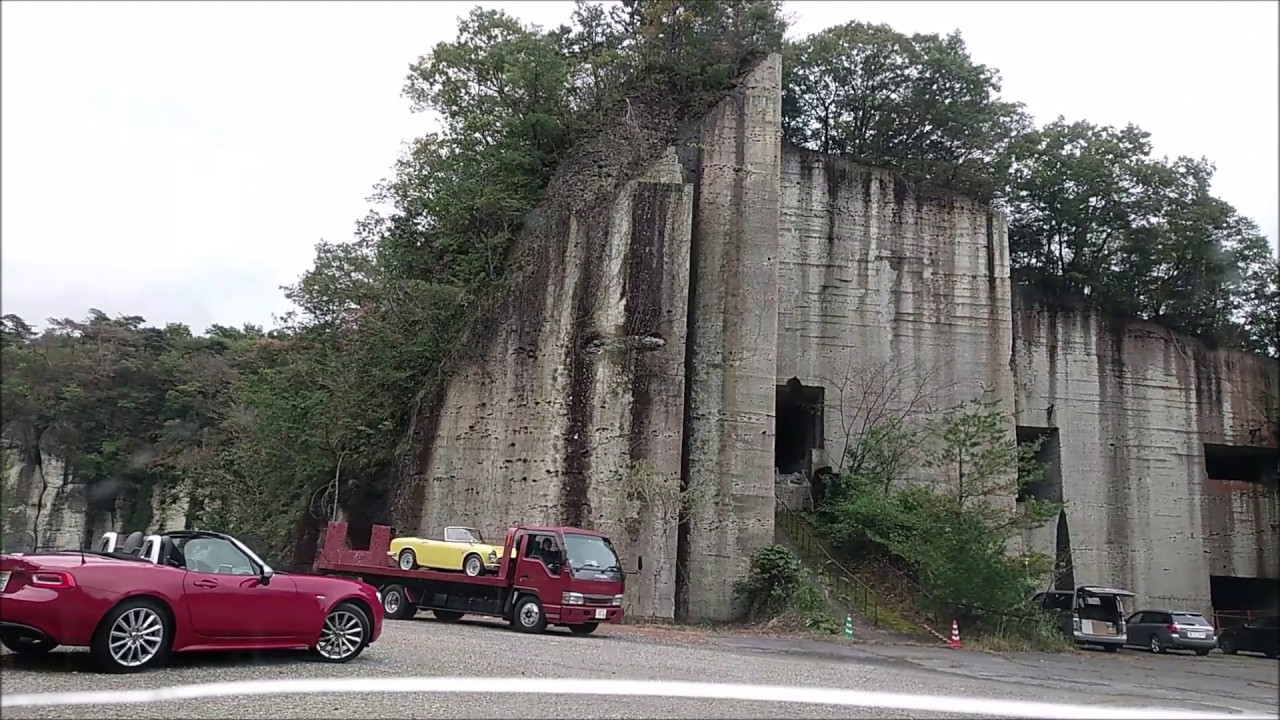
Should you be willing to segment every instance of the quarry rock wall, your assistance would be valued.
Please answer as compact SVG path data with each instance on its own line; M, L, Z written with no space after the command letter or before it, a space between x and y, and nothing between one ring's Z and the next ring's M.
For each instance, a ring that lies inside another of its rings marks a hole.
M773 538L772 475L768 461L774 368L771 339L776 331L768 313L742 324L741 313L768 301L770 283L776 288L778 159L780 144L780 61L776 57L759 64L687 137L669 147L606 206L544 217L567 241L549 243L540 286L527 305L511 305L482 356L452 376L424 428L410 503L411 525L397 530L434 536L453 523L472 525L495 538L513 522L577 525L609 534L627 570L644 561L644 572L628 579L627 610L630 615L671 619L676 613L677 585L687 588L686 608L714 609L709 619L728 618L732 580L745 568L745 556ZM686 540L695 551L679 559L677 529L682 503L697 493ZM692 417L686 430L686 366L691 341L698 376L689 399ZM686 438L698 449L688 468L681 462ZM686 563L678 584L677 560Z
M1008 357L1012 341L1009 254L1003 217L974 200L911 183L890 171L859 166L842 159L788 146L784 154L782 181L780 286L777 381L780 386L794 378L803 385L823 388L824 421L821 446L813 450L812 468L839 467L848 443L878 411L939 409L980 397L1012 407L1014 380Z
M134 517L134 505L138 502L151 503L149 528L131 528L145 530L181 529L185 527L188 500L181 490L156 488L146 499L126 490L121 483L106 481L92 485L75 476L67 462L55 454L26 452L18 443L4 447L3 485L0 489L3 505L4 544L6 551L29 551L39 548L73 549L109 530L124 530L129 518ZM93 510L105 505L110 509ZM93 502L99 496L106 499Z
M1048 553L1069 546L1075 582L1113 584L1133 590L1146 605L1212 611L1210 576L1273 578L1280 576L1280 504L1277 499L1274 455L1269 461L1264 450L1278 447L1277 424L1280 413L1280 362L1232 350L1214 350L1153 323L1113 319L1096 312L1050 305L1028 296L1017 301L1014 366L1018 377L1016 409L1019 427L1053 429L1060 466L1049 492L1067 503L1065 517L1028 537L1034 547ZM1246 480L1230 462L1243 456Z

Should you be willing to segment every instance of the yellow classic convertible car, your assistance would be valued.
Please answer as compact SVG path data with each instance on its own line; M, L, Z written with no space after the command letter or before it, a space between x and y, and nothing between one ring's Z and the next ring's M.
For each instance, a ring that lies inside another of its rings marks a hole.
M481 533L474 528L452 526L444 528L444 540L438 540L413 537L393 538L387 555L394 558L399 568L406 570L425 568L440 570L461 571L470 576L478 576L496 570L504 549L484 543Z

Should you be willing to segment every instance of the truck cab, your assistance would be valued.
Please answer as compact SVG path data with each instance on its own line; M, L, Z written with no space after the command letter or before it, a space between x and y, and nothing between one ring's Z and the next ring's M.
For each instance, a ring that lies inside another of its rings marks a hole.
M615 550L609 540L601 534L575 528L519 527L510 529L504 557L508 558L505 569L512 579L515 592L535 596L539 602L539 608L532 608L517 597L513 602L513 621L519 629L533 629L540 624L575 625L594 625L621 619L625 577Z

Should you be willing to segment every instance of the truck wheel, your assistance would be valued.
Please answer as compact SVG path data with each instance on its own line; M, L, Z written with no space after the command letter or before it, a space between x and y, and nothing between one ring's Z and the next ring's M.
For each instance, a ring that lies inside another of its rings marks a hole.
M475 577L481 575L484 571L484 565L479 555L473 554L468 554L464 560L463 570L467 576Z
M403 570L412 570L418 567L415 552L410 548L406 548L399 553L398 558L398 567Z
M592 634L598 627L598 623L591 622L586 624L568 626L570 630L574 635L585 636Z
M432 614L438 619L445 622L454 622L460 620L464 614L463 612L446 610L432 609Z
M525 595L516 603L513 613L513 627L520 632L539 633L546 629L547 621L541 605L537 598L530 595Z
M412 618L416 613L416 608L413 603L409 601L407 594L402 585L392 584L382 588L382 601L386 618L399 620Z

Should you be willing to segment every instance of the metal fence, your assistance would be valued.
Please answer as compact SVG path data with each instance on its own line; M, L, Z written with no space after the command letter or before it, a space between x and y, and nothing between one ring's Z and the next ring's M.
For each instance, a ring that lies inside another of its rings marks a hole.
M875 595L866 584L857 579L853 573L836 560L830 546L824 541L811 521L779 500L776 506L775 517L776 525L785 533L820 574L837 598L846 603L874 625L880 625L880 607Z
M1238 611L1213 611L1213 626L1219 631L1241 625L1264 616L1272 616L1278 614L1276 610L1242 610Z

